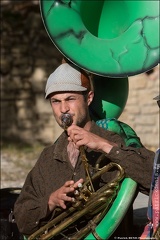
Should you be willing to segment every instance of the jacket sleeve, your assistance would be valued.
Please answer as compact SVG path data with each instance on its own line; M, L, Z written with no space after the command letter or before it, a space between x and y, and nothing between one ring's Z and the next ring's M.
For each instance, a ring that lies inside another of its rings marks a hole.
M128 177L132 179L138 183L139 191L147 195L149 195L150 188L151 184L152 174L153 168L153 164L155 153L149 150L144 147L139 148L127 147L121 145L120 147L113 147L109 154L106 155L110 160L119 164L124 168L126 175L126 177Z
M107 158L109 158L110 161L115 162L121 165L124 169L126 173L126 176L131 178L138 183L139 191L143 193L148 195L150 190L151 182L153 167L153 163L155 154L151 151L145 148L141 142L135 131L128 125L113 118L111 119L104 119L97 122L97 123L101 128L108 129L110 133L111 141L115 142L120 146L118 147L113 147L109 154L106 154Z
M27 177L21 192L14 206L14 214L15 218L19 231L20 232L25 235L29 235L36 231L41 225L43 221L43 219L48 217L49 218L51 216L47 216L48 212L48 194L46 194L44 186L44 182L45 180L43 174L42 168L40 162L42 158L43 160L43 151L39 159L34 167L30 172Z

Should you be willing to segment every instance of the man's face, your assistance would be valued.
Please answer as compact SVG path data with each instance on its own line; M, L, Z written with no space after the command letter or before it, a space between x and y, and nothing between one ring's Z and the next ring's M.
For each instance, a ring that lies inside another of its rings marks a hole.
M73 124L75 124L81 127L83 127L90 118L89 116L89 112L88 107L91 102L93 98L93 92L91 92L87 93L86 97L80 92L58 92L51 95L50 100L54 116L58 124L62 127L61 118L62 114L67 113L69 113L73 118Z

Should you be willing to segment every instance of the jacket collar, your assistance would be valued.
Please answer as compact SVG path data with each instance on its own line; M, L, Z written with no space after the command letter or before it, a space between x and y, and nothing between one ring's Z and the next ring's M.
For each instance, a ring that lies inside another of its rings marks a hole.
M54 145L55 146L53 154L53 158L63 162L63 161L66 162L68 158L67 149L68 141L68 137L65 131L63 132L62 133L56 141Z

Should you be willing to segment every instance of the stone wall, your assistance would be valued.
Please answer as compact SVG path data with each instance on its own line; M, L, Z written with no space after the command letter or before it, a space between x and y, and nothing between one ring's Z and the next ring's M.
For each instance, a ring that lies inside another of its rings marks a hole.
M44 101L44 90L47 76L59 65L62 57L49 38L44 28L40 14L39 6L31 4L29 5L24 5L14 2L12 2L12 8L4 7L2 13L2 49L1 53L2 57L1 64L2 79L1 106L2 111L1 118L1 128L2 138L9 140L15 139L30 142L41 141L47 143L53 141L58 135L57 131L48 101Z
M159 65L147 74L142 74L135 76L129 78L129 94L125 109L120 117L120 120L125 122L131 126L134 129L141 139L144 145L151 148L156 149L159 147L159 109L157 103L153 98L159 94Z
M7 7L3 5L2 12L2 31L1 40L2 40L1 55L1 129L2 140L13 141L17 140L32 143L39 141L45 144L53 142L58 136L61 130L57 125L54 120L49 102L44 99L44 91L46 80L49 75L61 62L62 56L50 40L44 28L41 17L38 4L34 4L30 1L24 1L25 5L18 1L13 1ZM159 92L158 68L155 68L147 74L143 74L129 78L130 89L127 103L123 113L120 117L121 120L133 127L142 140L145 145L155 149L158 147L159 125L159 114L157 104L153 99Z

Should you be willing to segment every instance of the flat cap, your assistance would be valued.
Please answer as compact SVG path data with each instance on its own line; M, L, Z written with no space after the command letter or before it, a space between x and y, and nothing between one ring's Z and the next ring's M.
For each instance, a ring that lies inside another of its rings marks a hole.
M47 99L51 93L65 91L84 91L91 90L91 88L90 79L85 71L72 64L66 63L62 63L49 77L47 81L45 92L45 98Z

